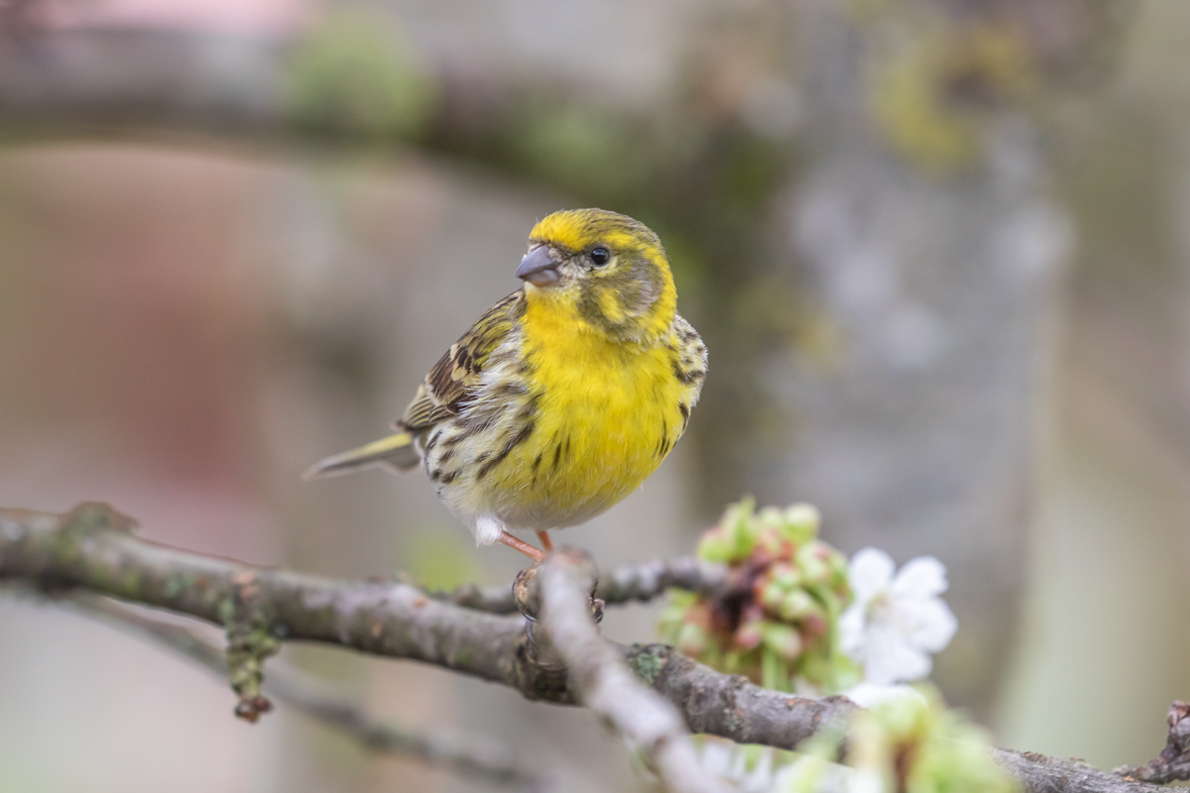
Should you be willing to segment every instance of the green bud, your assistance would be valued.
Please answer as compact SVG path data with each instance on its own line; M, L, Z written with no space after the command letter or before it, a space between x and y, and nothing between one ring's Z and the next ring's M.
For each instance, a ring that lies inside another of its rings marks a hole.
M803 646L800 634L791 626L781 623L767 623L762 628L764 646L788 661L796 660L802 651Z
M829 623L825 614L820 606L816 602L814 608L799 620L804 636L807 640L816 640L827 634L829 627Z
M782 538L777 529L771 528L766 528L758 535L757 539L756 546L763 550L767 556L778 558L787 557L791 555L791 549L788 542Z
M810 594L800 588L786 595L777 609L777 615L787 622L797 622L816 612L818 605Z
M828 788L828 784L831 779L831 774L837 773L837 767L823 757L812 754L798 754L792 763L783 769L782 777L785 783L781 793L815 793Z
M709 637L706 630L701 625L691 622L687 622L682 625L678 632L675 644L678 650L687 656L700 656L706 648Z
M827 583L831 577L831 568L823 556L821 544L813 543L806 545L799 549L797 556L797 564L801 572L804 584L808 587Z
M785 537L799 545L806 543L817 537L821 523L821 515L818 509L811 504L803 503L798 503L787 508L782 516L782 529Z
M764 620L751 620L741 624L733 636L733 640L736 647L745 650L749 650L754 649L760 645L763 640Z
M828 618L834 618L841 614L842 610L840 600L833 590L825 585L806 588L810 595L821 605L823 614Z
M849 569L849 563L847 558L841 553L826 543L820 540L815 540L814 544L821 547L824 551L824 557L832 570L832 574L842 574L845 578Z
M747 531L752 519L754 508L754 500L748 497L735 504L729 505L720 521L720 526L729 528L733 531Z
M734 560L735 550L735 543L732 537L727 536L721 529L715 529L704 534L698 545L697 554L700 559L713 563L725 564Z
M777 508L769 506L762 509L757 514L754 522L758 526L761 531L770 530L778 532L782 529L784 521L781 513Z
M735 535L735 543L733 552L735 561L743 561L748 559L752 554L756 546L758 537L753 531L746 527Z
M768 507L757 511L754 500L746 498L726 509L718 525L705 533L698 544L698 556L705 561L728 565L740 588L732 593L730 603L692 592L672 591L659 625L666 639L681 651L728 673L742 673L756 681L785 691L804 679L824 691L839 690L836 684L846 676L847 659L836 652L837 618L850 599L847 559L817 537L821 518L816 508L800 503L783 509ZM737 612L742 609L743 618L732 633L712 630L711 613Z
M792 684L789 665L786 659L779 654L766 648L762 653L761 660L761 683L763 687L773 690L786 691L792 691Z
M828 585L845 604L849 604L852 598L851 590L848 575L848 566L847 561L840 553L832 552L827 558L830 573L828 581Z
M784 600L786 596L786 590L779 583L770 580L761 587L757 597L761 604L767 609L771 611L776 611Z
M802 655L799 671L801 677L814 686L822 687L827 685L833 677L833 670L829 659L820 653L810 653Z
M725 513L720 525L730 532L731 540L733 544L733 560L742 560L751 555L757 539L757 533L753 523L753 515L755 508L755 501L750 497L746 497L736 504L730 506Z
M796 589L801 583L801 576L798 570L791 564L784 562L777 562L772 565L770 571L771 579L787 592Z
M850 729L851 740L847 763L862 772L883 777L896 789L920 791L963 791L973 793L1010 793L1015 786L989 754L990 738L981 729L967 721L960 713L947 709L935 690L928 686L916 686L917 697L912 693L888 699L855 716Z

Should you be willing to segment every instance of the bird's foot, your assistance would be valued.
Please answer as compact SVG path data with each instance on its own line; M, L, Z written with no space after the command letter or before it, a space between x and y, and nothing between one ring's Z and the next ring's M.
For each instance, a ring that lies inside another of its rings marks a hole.
M569 568L570 574L589 579L590 589L587 594L587 600L592 619L598 624L602 619L605 602L596 596L598 581L595 565L589 554L579 549L562 546L548 555L551 565ZM518 609L531 625L535 624L541 608L541 584L537 577L543 568L542 560L518 572L512 588L514 601ZM530 638L533 638L531 629Z
M543 549L547 553L553 551L553 545L552 541L547 530L540 530L536 532Z

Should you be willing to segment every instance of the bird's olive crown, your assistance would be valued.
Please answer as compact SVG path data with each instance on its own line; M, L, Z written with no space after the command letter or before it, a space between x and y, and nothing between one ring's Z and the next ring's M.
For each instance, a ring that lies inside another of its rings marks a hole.
M609 265L618 253L640 252L665 262L665 252L657 235L645 225L630 217L602 209L560 210L539 221L530 234L530 245L546 243L568 258L581 258L585 266L593 269Z
M576 303L579 315L593 325L616 337L639 340L657 337L669 327L675 312L676 294L667 258L659 238L651 229L633 218L600 208L556 211L539 222L530 233L529 247L548 245L560 260L561 288Z

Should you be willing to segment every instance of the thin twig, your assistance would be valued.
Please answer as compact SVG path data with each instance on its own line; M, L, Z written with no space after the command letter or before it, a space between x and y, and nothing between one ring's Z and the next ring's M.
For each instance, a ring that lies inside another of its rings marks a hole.
M727 580L727 567L704 562L692 556L672 559L656 560L637 565L625 566L600 574L596 595L609 605L633 602L647 602L663 594L670 588L678 588L710 595L717 593Z
M541 623L553 647L569 669L569 678L583 704L601 716L633 747L639 751L648 765L656 771L666 789L674 793L725 793L722 783L702 771L682 717L672 705L633 676L616 650L604 641L591 617L588 596L594 585L594 566L585 554L566 548L547 556L538 577L541 589Z
M321 679L288 665L272 662L263 688L269 694L325 724L335 727L373 751L416 758L430 764L491 782L540 790L547 788L543 778L516 763L509 749L475 736L464 737L418 731L369 719L349 697ZM155 619L105 598L85 593L78 593L60 601L77 611L129 629L189 658L217 675L225 677L229 670L226 652L186 627Z
M311 640L348 647L365 653L417 660L510 686L529 698L574 705L577 696L564 674L533 662L522 618L492 615L438 601L411 585L350 582L248 565L173 549L138 539L131 531L132 522L105 505L87 504L65 514L0 509L0 579L35 585L45 589L78 588L191 616L225 627L234 610L235 588L250 579L259 587L259 603L268 607L270 632L279 640ZM677 707L692 731L791 750L855 707L846 698L807 699L761 688L740 677L722 674L685 658L664 644L617 647L636 676ZM1024 793L1156 793L1160 787L1103 773L1080 762L994 749L994 755L1013 776Z
M655 560L641 564L624 566L599 574L596 595L607 605L619 605L637 602L648 602L662 595L670 588L679 588L709 594L717 593L726 579L726 567L703 562L695 557L679 557L674 559ZM449 591L432 593L436 599L473 609L495 614L513 614L518 610L510 587L482 587L468 583Z

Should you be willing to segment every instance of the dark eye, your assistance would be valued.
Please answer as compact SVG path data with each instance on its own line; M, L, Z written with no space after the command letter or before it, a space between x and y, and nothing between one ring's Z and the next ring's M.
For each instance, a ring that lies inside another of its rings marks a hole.
M607 247L599 246L591 250L590 255L591 261L597 266L602 266L608 263L611 258L611 253Z

